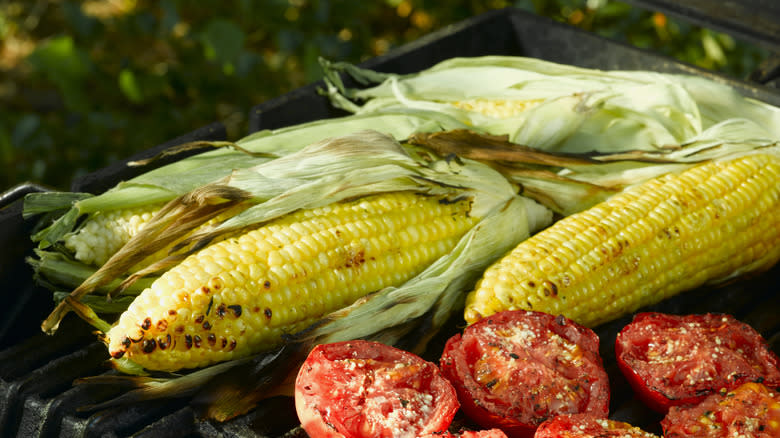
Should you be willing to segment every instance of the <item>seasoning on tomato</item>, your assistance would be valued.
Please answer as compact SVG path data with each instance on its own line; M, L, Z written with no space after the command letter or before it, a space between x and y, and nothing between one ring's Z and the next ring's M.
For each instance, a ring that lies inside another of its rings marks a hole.
M569 414L555 417L542 423L537 430L534 438L608 438L612 437L619 438L658 438L658 436L631 425L627 423L594 416L587 414Z
M440 362L441 372L454 383L464 414L482 427L502 429L509 437L532 437L538 425L544 421L559 414L586 413L607 417L609 401L609 389L608 378L598 354L599 338L594 332L562 316L555 316L539 312L516 310L496 313L473 324L447 341Z
M780 437L780 393L758 383L748 382L726 393L714 393L697 405L672 407L661 423L666 438L723 438L732 437L775 438Z
M649 312L639 314L616 336L616 356L619 367L630 383L638 398L657 412L664 413L672 406L695 404L709 395L722 389L731 389L745 382L763 382L771 387L780 387L780 371L778 357L769 349L765 340L753 328L729 315L716 314L687 315L683 316Z
M360 340L319 345L312 350L300 368L295 384L295 400L296 410L303 429L313 438L328 437L415 437L429 433L447 430L459 406L454 388L443 376L436 365L408 352L380 343Z

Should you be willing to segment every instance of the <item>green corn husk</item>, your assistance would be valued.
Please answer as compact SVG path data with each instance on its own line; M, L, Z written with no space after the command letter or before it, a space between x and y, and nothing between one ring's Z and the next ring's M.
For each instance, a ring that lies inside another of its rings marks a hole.
M216 181L229 175L236 169L250 168L297 151L309 144L324 138L347 134L365 129L377 130L400 140L416 132L429 132L447 129L464 128L458 122L440 114L416 111L398 110L366 115L316 121L272 131L260 131L235 142L239 149L226 146L225 142L213 142L221 148L192 156L144 173L127 181L123 181L104 193L98 195L66 193L35 193L25 196L24 217L50 212L58 217L55 222L33 235L33 240L43 249L55 244L74 231L83 216L105 211L130 208L169 201L207 183Z
M27 259L34 271L34 279L36 283L52 290L59 290L63 288L74 289L95 273L97 268L74 260L61 252L34 250L35 256ZM124 290L123 294L134 296L150 285L154 278L147 278L136 283ZM94 293L104 296L119 286L121 282L117 280L101 288L96 289Z
M750 127L750 139L773 141L780 139L780 109L740 95L730 87L701 77L643 71L602 71L575 67L524 57L486 56L471 58L452 58L418 73L403 75L378 73L343 63L321 62L326 72L327 93L335 106L357 114L368 114L379 110L410 108L442 112L471 127L494 135L508 135L510 141L539 149L572 153L613 153L631 150L662 150L667 147L689 143L713 126L730 119L741 120ZM452 104L475 99L533 102L531 106L516 116L500 119L457 107ZM339 73L343 73L364 85L378 84L363 89L345 88Z
M709 160L732 157L757 152L776 153L780 147L780 142L750 139L748 125L743 119L733 119L726 122L714 125L688 144L658 151L628 151L609 154L570 154L564 155L548 153L509 142L507 136L494 136L460 130L415 134L408 141L413 144L435 152L443 156L450 154L472 159L488 164L503 174L506 178L520 186L524 195L537 201L562 216L567 216L587 209L629 186L638 184L666 173L681 171L698 163Z

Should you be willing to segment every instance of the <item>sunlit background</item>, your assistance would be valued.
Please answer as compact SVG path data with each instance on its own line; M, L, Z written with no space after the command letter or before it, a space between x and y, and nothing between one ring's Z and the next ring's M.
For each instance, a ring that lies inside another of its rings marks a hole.
M343 0L139 1L131 0L73 1L51 0L0 1L0 158L3 168L0 192L20 182L31 181L66 190L73 178L218 120L227 126L230 140L247 135L247 115L251 107L322 77L317 57L355 62L374 57L442 27L497 8L517 7L623 42L669 55L682 61L744 79L768 53L720 33L611 0L457 0L445 2L413 0L355 1Z

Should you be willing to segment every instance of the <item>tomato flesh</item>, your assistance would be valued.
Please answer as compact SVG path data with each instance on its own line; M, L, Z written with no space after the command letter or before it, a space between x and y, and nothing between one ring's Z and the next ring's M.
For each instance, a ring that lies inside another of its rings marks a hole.
M657 313L641 313L618 334L616 341L616 354L619 367L630 383L638 397L654 410L664 414L672 406L698 403L709 395L724 388L728 390L748 381L762 381L773 387L780 385L780 372L777 356L772 353L761 336L752 328L728 315L712 314L679 316Z
M759 438L775 438L780 436L780 394L759 383L748 382L725 394L718 393L711 395L699 404L691 407L672 407L661 423L666 438L698 437L705 438L748 437Z
M609 390L607 376L598 353L599 340L594 332L561 316L557 317L545 313L520 310L501 312L477 322L465 329L462 335L454 335L446 344L440 363L443 374L453 382L465 414L482 427L499 427L510 436L532 436L537 426L547 419L559 414L587 412L606 417L609 401Z
M442 375L436 366L413 354L380 343L365 341L351 341L320 345L314 348L301 367L295 384L295 404L301 425L311 437L414 437L427 433L446 430L459 407L454 389Z
M593 416L588 414L572 414L568 415L562 415L546 421L540 425L533 438L608 438L612 437L619 438L658 438L657 436L627 423Z

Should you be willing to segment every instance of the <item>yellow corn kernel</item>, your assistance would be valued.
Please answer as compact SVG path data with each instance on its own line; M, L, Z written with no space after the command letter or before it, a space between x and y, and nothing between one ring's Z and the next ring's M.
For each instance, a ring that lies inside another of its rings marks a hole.
M679 174L669 174L628 189L589 210L565 218L520 244L506 256L488 268L474 290L467 297L465 319L470 323L501 310L524 309L564 315L584 325L594 326L681 292L748 272L769 269L780 259L780 159L770 155L750 155L735 159L702 164Z
M114 358L127 357L147 369L172 371L183 368L193 368L248 355L278 345L283 334L296 332L328 313L346 306L362 296L385 287L400 285L449 252L476 221L469 213L471 203L467 200L451 201L438 197L403 192L374 196L290 214L262 227L208 246L168 271L138 296L107 335L110 353Z
M98 266L102 265L129 240L140 231L143 227L162 206L155 204L141 207L116 210L98 214L87 220L83 227L74 233L67 236L64 241L65 247L74 254L75 258L84 263Z
M453 102L452 105L458 108L476 112L487 116L501 119L514 117L542 103L545 99L523 100L489 99L479 98Z
M126 209L120 209L98 214L89 218L79 230L65 237L64 242L66 248L72 252L76 260L95 266L102 266L123 246L142 230L158 211L162 208L163 204L154 204L146 206ZM176 241L161 249L149 255L136 265L129 270L136 271L168 256L171 249L184 239L197 232L217 224L233 216L245 208L245 204L240 204L221 213L215 217L205 222Z

